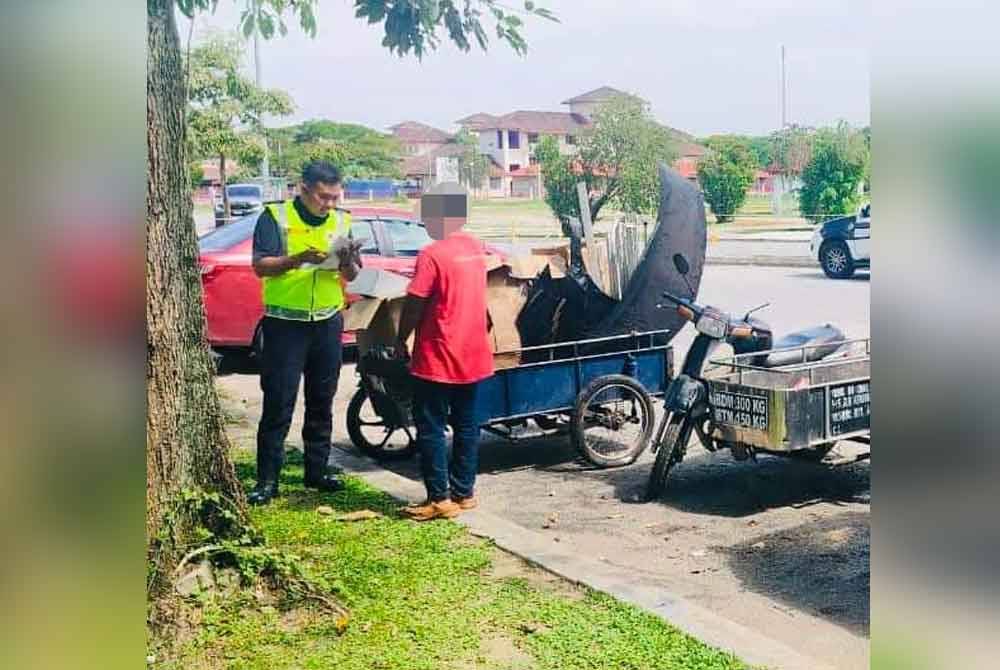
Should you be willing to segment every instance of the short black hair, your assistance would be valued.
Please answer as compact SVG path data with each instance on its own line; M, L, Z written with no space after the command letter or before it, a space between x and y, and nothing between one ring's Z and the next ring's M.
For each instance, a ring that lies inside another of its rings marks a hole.
M302 171L302 182L311 187L319 183L323 183L329 185L336 185L342 182L340 170L330 162L321 160L314 160L305 164Z

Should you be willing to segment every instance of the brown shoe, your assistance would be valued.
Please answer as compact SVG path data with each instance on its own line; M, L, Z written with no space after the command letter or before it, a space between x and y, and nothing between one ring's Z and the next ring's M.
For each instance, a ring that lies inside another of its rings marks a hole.
M474 495L462 498L458 497L453 497L452 500L463 510L471 510L478 507L478 498Z
M436 501L422 506L407 508L404 511L410 518L416 521L427 521L439 518L453 518L459 515L462 510L459 505L449 500Z

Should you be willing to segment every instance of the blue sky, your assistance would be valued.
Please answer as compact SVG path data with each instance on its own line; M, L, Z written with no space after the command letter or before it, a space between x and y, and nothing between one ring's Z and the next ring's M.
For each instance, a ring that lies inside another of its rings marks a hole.
M455 120L478 111L499 114L520 109L563 110L560 101L605 84L643 96L660 122L700 135L721 132L767 133L780 125L780 44L786 45L789 121L810 125L832 124L841 118L859 126L870 123L870 3L859 0L637 0L627 3L593 0L550 0L542 3L559 16L561 23L530 19L525 29L530 51L522 58L495 42L488 52L463 53L446 43L421 61L393 56L380 46L381 30L355 19L351 0L320 0L318 37L312 41L294 26L287 37L264 43L262 60L265 85L283 88L294 97L298 109L288 122L311 118L329 118L383 129L401 120L417 120L450 130ZM221 0L218 13L196 19L195 41L213 30L234 28L242 2ZM182 41L187 38L188 22L183 17L178 21ZM252 51L248 49L247 67L252 69Z

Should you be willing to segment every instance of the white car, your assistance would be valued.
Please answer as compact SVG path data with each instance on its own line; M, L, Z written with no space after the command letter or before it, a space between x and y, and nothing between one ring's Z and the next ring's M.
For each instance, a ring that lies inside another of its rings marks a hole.
M866 203L859 208L856 215L831 220L824 223L815 232L810 243L810 254L817 259L828 277L840 279L850 278L858 268L870 268L871 203Z

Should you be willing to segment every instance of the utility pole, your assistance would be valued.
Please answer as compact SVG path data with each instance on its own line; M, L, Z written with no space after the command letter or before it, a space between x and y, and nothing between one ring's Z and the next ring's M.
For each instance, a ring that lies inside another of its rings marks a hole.
M786 54L785 47L782 43L780 47L780 110L781 124L779 132L783 133L788 126L787 115L787 88L786 65ZM786 189L785 174L780 174L776 180L772 192L772 209L778 217L783 215L783 197Z
M255 83L258 88L262 88L262 68L260 52L260 36L259 27L255 24L253 35L254 61L255 63ZM263 177L270 177L269 166L268 147L266 131L264 128L264 115L262 114L260 120L265 139L264 146L264 153L261 165L261 173Z
M787 90L786 67L786 60L785 47L782 43L781 48L781 128L783 129L787 127Z

